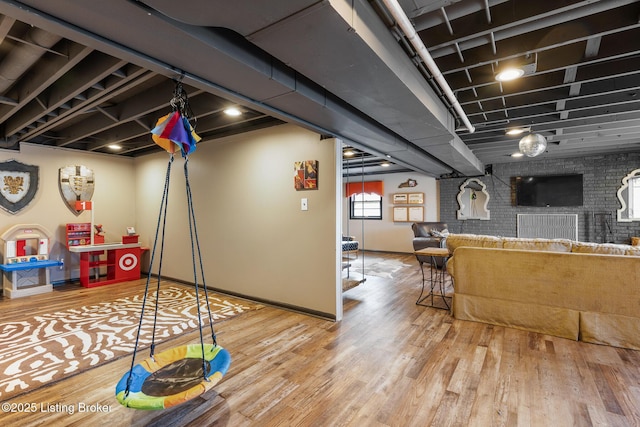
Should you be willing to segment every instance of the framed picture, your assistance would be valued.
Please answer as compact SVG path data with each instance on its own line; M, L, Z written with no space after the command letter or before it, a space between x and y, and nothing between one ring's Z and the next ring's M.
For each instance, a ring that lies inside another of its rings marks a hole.
M393 204L407 204L408 197L407 193L395 193L397 194L393 194Z
M424 207L422 206L417 206L415 207L409 207L408 210L408 220L412 222L420 222L424 221Z
M411 204L423 204L424 202L424 193L409 193L408 196L408 203Z
M408 221L408 208L406 207L394 207L393 210L393 221L398 222L404 222Z
M298 161L294 162L294 187L297 191L304 190L317 190L318 186L318 160L307 160L305 161Z

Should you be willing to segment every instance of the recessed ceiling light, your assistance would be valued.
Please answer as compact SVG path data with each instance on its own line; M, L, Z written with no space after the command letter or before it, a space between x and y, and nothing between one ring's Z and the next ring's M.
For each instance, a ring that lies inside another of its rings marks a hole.
M386 162L384 163L382 163L381 166L384 167L389 167L390 165L390 163Z
M118 144L110 144L106 147L108 148L115 151L123 149L122 148L122 146Z
M507 68L499 72L495 77L496 80L502 82L514 80L523 76L525 72L524 73L524 69L512 67L514 68Z
M238 108L234 107L230 107L226 109L225 108L224 112L226 115L233 116L238 116L242 114L242 113Z
M506 134L509 135L519 135L530 130L530 128L524 128L518 127L516 128L511 128L506 131Z
M524 156L524 154L520 152L516 152L510 155L512 156L510 157L519 158Z

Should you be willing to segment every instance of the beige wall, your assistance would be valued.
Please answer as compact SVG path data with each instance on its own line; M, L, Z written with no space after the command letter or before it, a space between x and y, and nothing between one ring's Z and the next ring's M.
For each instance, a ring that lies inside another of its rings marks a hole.
M51 259L64 258L65 264L63 269L51 269L51 280L55 282L78 277L78 255L69 253L66 249L64 224L75 222L91 222L90 212L86 211L77 216L68 208L59 191L58 172L60 168L70 165L83 165L93 170L95 175L95 187L93 199L95 206L94 214L96 223L102 223L106 232L106 241L119 241L127 226L135 226L136 187L135 183L134 164L132 159L56 148L51 148L22 143L20 151L0 150L0 162L14 160L39 167L39 188L32 202L16 214L11 214L0 208L0 233L17 224L39 224L48 229L54 236L50 252Z
M361 248L368 250L413 253L412 243L413 235L410 222L393 222L393 204L392 193L406 193L421 192L425 194L424 210L425 214L424 221L439 221L439 204L438 181L431 177L417 173L411 173L403 173L365 176L363 181L373 181L380 180L384 181L383 214L383 220L349 220L349 210L348 199L343 198L343 233L356 237L361 243ZM417 180L417 186L409 188L400 188L398 187L409 179ZM356 181L360 182L361 178L351 178L350 181Z
M337 206L336 140L320 140L319 135L292 125L283 125L277 127L201 143L189 159L189 174L207 285L230 292L302 308L337 318L341 317L341 296L336 292L339 255L336 249ZM162 275L188 281L194 280L188 226L182 157L173 161ZM138 203L136 222L143 243L152 247L169 154L161 153L138 158L135 162ZM319 189L314 191L295 191L293 184L293 163L299 160L319 160ZM300 204L303 197L308 199L309 211L301 211ZM157 251L154 266L159 266Z

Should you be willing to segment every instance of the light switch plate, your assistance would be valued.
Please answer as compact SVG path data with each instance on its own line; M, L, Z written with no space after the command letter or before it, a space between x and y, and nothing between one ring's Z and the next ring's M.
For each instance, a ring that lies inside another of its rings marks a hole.
M308 199L306 198L302 198L301 201L301 210L303 211L307 211L308 209Z

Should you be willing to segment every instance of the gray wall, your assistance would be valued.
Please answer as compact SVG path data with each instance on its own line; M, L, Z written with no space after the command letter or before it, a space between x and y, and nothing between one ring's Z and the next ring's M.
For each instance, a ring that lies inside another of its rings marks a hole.
M546 159L498 164L492 165L492 173L479 178L487 187L490 198L488 206L490 213L490 221L474 220L460 221L456 219L457 202L456 197L465 178L440 180L440 194L441 220L448 223L450 231L456 233L469 233L502 236L516 236L516 222L517 214L528 213L578 213L579 222L578 237L580 241L630 243L630 236L640 236L640 222L616 222L617 209L621 207L616 195L622 179L632 170L640 168L640 153L626 153L624 154L582 157L567 159ZM515 207L512 178L521 175L545 175L582 173L584 181L584 207L557 208ZM594 213L610 213L612 233L602 231L607 229L600 223L594 225Z

